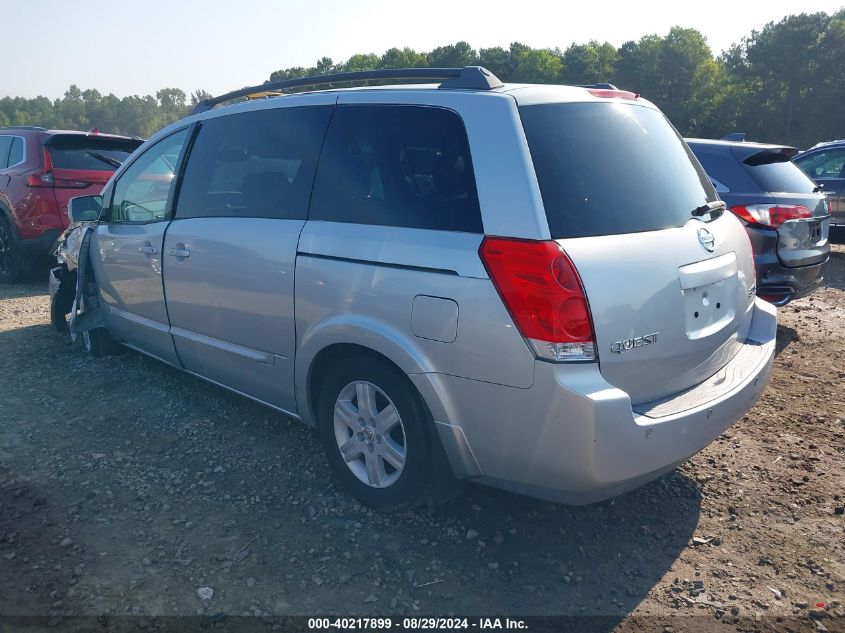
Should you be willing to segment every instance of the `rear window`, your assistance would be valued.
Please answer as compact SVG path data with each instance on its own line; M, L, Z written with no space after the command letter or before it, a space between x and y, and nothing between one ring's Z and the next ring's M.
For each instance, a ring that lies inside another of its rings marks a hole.
M742 164L744 168L754 181L765 192L812 193L816 186L810 178L784 154L767 152L763 154L758 154L745 159Z
M522 106L520 113L538 180L552 238L595 236L650 231L681 226L689 220L693 209L717 199L713 186L685 143L660 112L647 107L615 103L569 103Z
M63 169L101 171L115 171L118 165L113 163L108 159L122 163L143 141L139 139L117 139L83 135L57 135L50 138L46 145L49 151L52 163L54 168Z

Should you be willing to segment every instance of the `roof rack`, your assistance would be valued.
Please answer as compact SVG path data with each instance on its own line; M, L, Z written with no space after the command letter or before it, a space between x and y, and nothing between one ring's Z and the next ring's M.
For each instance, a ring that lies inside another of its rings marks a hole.
M613 84L609 83L595 83L593 84L580 84L576 87L591 89L617 90L619 89Z
M417 68L385 69L336 73L269 82L257 86L249 87L227 93L223 95L201 101L193 108L192 115L208 111L224 102L242 97L249 97L257 93L269 93L289 88L321 85L345 82L376 80L405 79L417 78L444 79L439 88L446 89L491 90L504 85L491 71L479 66L468 66L461 68Z

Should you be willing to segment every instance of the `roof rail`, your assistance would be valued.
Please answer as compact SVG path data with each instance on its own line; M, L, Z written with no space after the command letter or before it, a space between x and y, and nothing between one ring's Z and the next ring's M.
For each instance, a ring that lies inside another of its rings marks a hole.
M418 68L384 69L335 73L268 82L257 86L249 87L227 93L223 95L201 101L193 108L192 115L208 111L224 102L242 97L248 97L257 93L268 93L288 88L312 86L346 82L374 80L405 79L417 78L444 79L439 88L450 89L491 90L499 87L504 84L490 71L480 66L468 66L461 68Z
M619 90L614 84L608 83L595 83L593 84L580 84L576 87L580 87L590 89Z
M37 126L8 126L4 127L0 127L0 129L13 130L28 130L41 131L45 131L48 129L43 127Z

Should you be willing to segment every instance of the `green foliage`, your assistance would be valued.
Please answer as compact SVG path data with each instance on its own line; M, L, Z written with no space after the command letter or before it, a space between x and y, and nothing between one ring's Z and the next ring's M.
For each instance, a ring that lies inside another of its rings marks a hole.
M83 90L73 84L66 92L63 98L52 101L44 97L29 99L17 97L7 97L0 99L0 126L34 125L57 129L87 130L96 127L102 132L147 137L162 127L185 116L193 103L211 95L202 91L193 92L190 105L186 95L181 89L166 88L157 92L155 96L131 96L119 98L112 94L104 96L95 89Z
M725 53L723 59L727 72L725 88L730 95L729 116L754 136L763 140L781 140L803 146L834 137L841 138L845 129L845 36L845 9L832 16L823 13L791 15L776 23L769 23L760 31L755 31Z
M380 56L374 53L356 54L340 64L325 56L312 67L292 67L274 71L268 80L273 81L340 72L387 68L484 66L506 82L586 84L608 81L657 103L684 136L719 137L734 131L745 131L755 140L787 143L803 147L822 140L845 137L845 9L833 15L822 13L792 15L752 33L715 58L703 34L695 29L674 27L664 36L651 34L616 47L606 42L575 43L564 49L536 49L515 41L508 46L474 49L465 40L436 48L427 53L407 48L392 48ZM188 95L176 88L164 88L152 96L118 97L71 85L62 99L6 97L0 100L0 125L39 125L55 128L85 129L96 127L103 131L148 137L161 127L188 114L193 105L212 96L201 89Z
M433 49L427 56L429 66L437 68L444 68L461 67L469 65L476 65L478 62L477 53L467 42L461 41L456 44Z
M614 76L618 57L617 49L607 42L600 44L596 41L592 41L585 45L573 44L562 55L563 71L560 78L563 83L576 85L606 82Z

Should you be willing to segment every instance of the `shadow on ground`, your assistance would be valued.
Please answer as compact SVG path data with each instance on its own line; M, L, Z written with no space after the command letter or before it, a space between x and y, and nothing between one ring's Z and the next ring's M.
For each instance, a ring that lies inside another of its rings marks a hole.
M778 324L777 328L775 355L778 356L792 343L798 341L800 337L797 331L793 328L782 324Z
M28 534L49 524L49 543L36 539L0 540L0 557L14 552L16 561L49 559L54 576L37 581L46 591L29 592L30 602L17 602L27 589L15 581L16 566L0 565L1 612L23 603L27 614L46 615L69 606L96 615L292 614L379 615L395 614L602 615L589 629L610 630L637 605L672 566L697 529L701 498L697 485L678 470L630 494L589 507L565 507L470 484L463 495L443 505L400 515L375 514L334 489L316 437L306 428L256 404L132 352L98 361L87 357L44 324L0 332L0 398L7 421L0 426L2 530ZM50 518L27 519L24 507L37 495ZM199 586L214 587L214 600L204 604L195 595ZM27 493L17 497L9 482L25 482ZM70 538L73 546L55 546L60 538ZM65 577L73 569L73 584Z

